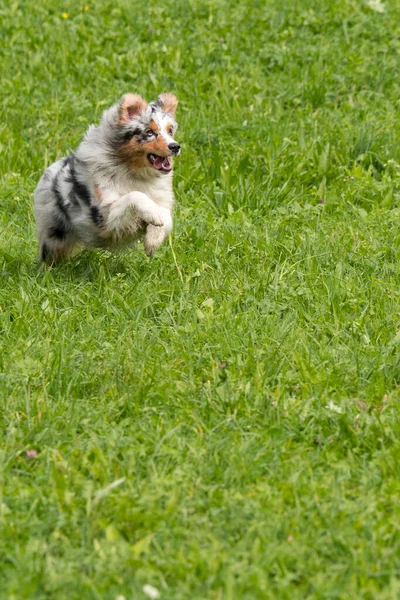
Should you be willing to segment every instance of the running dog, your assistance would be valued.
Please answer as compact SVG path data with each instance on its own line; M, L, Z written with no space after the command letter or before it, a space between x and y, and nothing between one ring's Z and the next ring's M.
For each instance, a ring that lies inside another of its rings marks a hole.
M78 244L111 250L134 245L142 239L146 255L153 256L172 229L172 217L174 198L172 182L173 174L173 158L180 153L180 145L173 139L177 129L175 117L178 101L174 95L165 93L149 104L139 95L128 93L116 104L104 112L99 126L90 126L82 142L75 152L51 165L43 174L35 191L35 212L39 241L39 259L49 264L67 258Z

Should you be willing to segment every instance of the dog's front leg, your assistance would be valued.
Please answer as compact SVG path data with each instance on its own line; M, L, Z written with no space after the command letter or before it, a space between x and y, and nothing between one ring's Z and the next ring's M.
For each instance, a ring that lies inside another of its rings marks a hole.
M132 210L136 213L138 217L156 229L164 226L165 209L161 208L145 194L141 192L134 191L118 198L111 204L107 220L107 229L114 231L123 231L128 228L132 219Z
M172 230L172 219L171 212L167 208L159 207L162 215L163 225L162 227L154 227L153 225L149 224L146 229L146 233L143 241L144 245L145 252L147 256L153 256Z

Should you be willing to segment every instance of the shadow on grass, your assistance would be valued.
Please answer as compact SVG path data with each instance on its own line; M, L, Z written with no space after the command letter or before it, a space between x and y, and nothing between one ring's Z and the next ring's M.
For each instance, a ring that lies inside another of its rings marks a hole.
M118 254L114 254L98 250L84 250L79 254L64 262L50 266L44 266L36 267L51 274L51 279L55 282L71 282L88 281L92 282L109 281L121 275L130 277L136 280L145 277L149 265L147 260L137 252L133 251L128 251Z
M149 265L148 259L136 251L128 251L117 254L113 254L99 250L85 250L59 264L45 265L36 260L32 260L32 256L25 253L0 250L0 279L12 278L15 280L22 276L24 277L39 278L43 276L50 277L54 283L62 283L84 281L97 282L101 280L109 281L119 275L132 276L135 280L146 276Z

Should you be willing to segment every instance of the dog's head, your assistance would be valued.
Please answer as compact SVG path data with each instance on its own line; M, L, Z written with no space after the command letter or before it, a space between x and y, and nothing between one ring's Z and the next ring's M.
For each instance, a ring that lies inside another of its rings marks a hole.
M174 95L167 93L159 95L157 100L148 104L141 96L134 94L127 94L122 97L118 109L118 121L116 125L118 133L118 155L131 172L136 172L146 170L153 174L167 174L172 171L173 157L180 153L180 145L175 141L174 137L177 127L175 116L178 101Z

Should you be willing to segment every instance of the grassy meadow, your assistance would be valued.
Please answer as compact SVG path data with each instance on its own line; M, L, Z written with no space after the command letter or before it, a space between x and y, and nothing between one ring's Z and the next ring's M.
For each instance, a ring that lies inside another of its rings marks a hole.
M66 1L4 0L0 2L0 96L0 600L140 600L249 600L350 599L387 600L400 598L400 5L397 1L361 0L220 0L159 2L130 0ZM151 261L139 250L116 255L90 250L54 268L39 269L32 193L44 168L74 148L91 122L126 91L138 92L149 100L166 90L179 96L177 140L183 145L174 176L177 205L173 236Z

